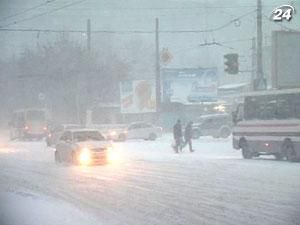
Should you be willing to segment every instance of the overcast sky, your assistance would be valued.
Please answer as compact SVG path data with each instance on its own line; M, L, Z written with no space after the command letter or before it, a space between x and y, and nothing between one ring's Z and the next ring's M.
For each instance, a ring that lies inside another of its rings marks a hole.
M236 52L244 57L245 67L248 66L251 53L251 40L235 41L249 39L256 35L256 24L255 1L251 0L193 0L125 0L51 0L46 4L46 0L0 0L0 27L14 29L28 29L81 30L86 30L86 20L91 18L92 30L131 31L153 31L155 27L155 17L160 18L160 30L204 30L217 28L240 16L250 13L236 23L214 32L194 33L160 33L160 47L169 49L174 59L169 66L174 67L216 66L221 65L224 53ZM13 55L17 56L26 48L34 49L36 45L51 42L57 38L57 34L53 33L33 32L16 32L0 31L1 58L5 58ZM106 34L100 33L92 35L92 47L97 50L104 41L110 41L115 51L126 57L130 47L136 43L145 47L145 58L153 53L154 47L154 34ZM263 12L264 16L263 23L265 45L270 45L271 30L282 28L266 18L271 14L272 9L284 3L290 3L286 1L263 0ZM296 28L300 30L300 24L299 14L296 14L292 22L284 23L285 26ZM70 36L84 47L86 44L86 35L77 33ZM199 47L202 43L221 42L228 42L223 47L219 46ZM294 1L295 7L300 9L299 2ZM16 14L21 14L13 17L5 18ZM27 9L41 5L31 10ZM28 10L25 14L21 12Z

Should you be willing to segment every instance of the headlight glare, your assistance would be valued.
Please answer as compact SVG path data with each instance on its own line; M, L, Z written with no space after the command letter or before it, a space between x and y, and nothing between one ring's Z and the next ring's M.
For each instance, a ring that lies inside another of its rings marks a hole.
M79 157L79 161L81 165L89 165L91 162L91 154L89 149L87 148L83 148L80 152Z

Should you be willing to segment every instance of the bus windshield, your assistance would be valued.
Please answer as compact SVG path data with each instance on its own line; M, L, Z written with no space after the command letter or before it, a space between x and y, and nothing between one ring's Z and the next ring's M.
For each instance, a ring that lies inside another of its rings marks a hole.
M26 115L26 119L28 120L35 121L43 121L47 118L45 118L45 113L46 112L37 110L33 110L31 111L27 111Z

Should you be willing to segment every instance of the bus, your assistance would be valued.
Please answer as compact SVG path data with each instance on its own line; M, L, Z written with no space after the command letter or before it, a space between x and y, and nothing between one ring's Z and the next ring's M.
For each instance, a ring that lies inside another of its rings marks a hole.
M46 109L32 108L28 109L22 109L14 111L12 115L12 119L10 123L10 137L12 140L17 139L23 140L32 139L41 139L45 137L47 135L48 131L48 123L49 115Z
M300 157L300 89L288 89L284 90L274 90L254 92L245 95L243 103L237 106L237 110L233 114L233 118L234 126L232 135L233 139L233 147L236 149L241 149L242 155L245 159L249 159L253 157L257 157L261 155L274 155L277 160L287 159L289 161L299 161Z

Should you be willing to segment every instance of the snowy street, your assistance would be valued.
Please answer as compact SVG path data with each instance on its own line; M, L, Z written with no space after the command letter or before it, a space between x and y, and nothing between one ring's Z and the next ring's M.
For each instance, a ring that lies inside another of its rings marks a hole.
M174 154L170 146L172 141L170 135L166 135L156 141L130 141L122 143L114 143L114 148L118 157L109 165L85 167L54 164L54 149L46 147L45 142L9 142L0 146L0 225L20 224L25 225L81 224L130 225L163 225L245 224L300 225L300 164L283 161L277 161L272 157L266 157L249 160L242 159L240 151L236 151L232 147L231 139L214 139L206 136L194 142L195 153L189 153L187 148L180 154Z

